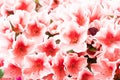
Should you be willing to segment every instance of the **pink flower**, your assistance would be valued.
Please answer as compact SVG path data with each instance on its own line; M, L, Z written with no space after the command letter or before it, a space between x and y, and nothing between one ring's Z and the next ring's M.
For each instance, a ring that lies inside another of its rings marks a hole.
M87 32L85 30L87 29L80 27L79 29L79 27L76 23L72 22L70 23L65 23L66 25L64 30L62 34L64 35L62 35L69 44L76 44L80 42L84 42L87 37L85 32Z
M118 48L114 48L114 50L110 51L108 50L105 52L103 57L108 59L108 60L113 62L119 60L120 56L120 49Z
M52 68L54 72L54 79L57 80L63 80L64 79L66 75L64 61L64 56L62 56L62 55L58 53L58 55L56 55L56 56L53 60L53 61L52 65L53 63Z
M107 26L100 29L100 30L96 35L96 37L105 47L110 48L110 47L113 48L114 46L118 47L120 43L120 38L118 37L119 35L120 29L114 29L114 25L108 25L108 23L103 26ZM103 35L104 35L104 36L103 37Z
M3 5L4 1L0 1L0 7Z
M59 48L56 44L55 46L55 43L53 39L50 39L44 43L40 45L38 45L37 50L41 52L46 53L47 56L51 56L54 57L59 50Z
M0 28L0 33L7 33L8 31L8 33L12 30L10 28L11 26L8 20L3 17L0 17L0 26L3 26L1 27Z
M48 80L53 80L53 75L55 74L52 73L50 74L49 74L46 76L41 79Z
M34 40L38 40L34 43L38 43L43 42L44 30L45 28L43 27L45 26L39 23L35 20L31 20L33 21L29 21L25 29L24 28L25 32L23 34L28 38Z
M47 27L47 31L48 31L52 34L60 33L60 29L61 30L59 26L60 23L61 25L61 22L59 21L54 21Z
M73 15L69 13L69 9L64 6L65 5L60 5L60 6L55 8L50 14L50 18L52 18L54 22L55 21L65 22L68 21L66 22L73 20L72 16ZM58 14L61 12L61 15Z
M11 0L10 2L6 0L4 0L3 5L1 7L1 12L2 16L9 16L9 15L14 13L14 6L16 2L16 0Z
M64 66L65 64L67 74L73 75L71 76L73 77L77 77L80 70L82 70L82 68L83 68L87 65L87 61L83 56L79 57L75 54L73 53L69 54L65 57L65 59Z
M58 7L59 3L61 2L57 0L52 0L51 5L51 9L53 9L57 7Z
M37 23L32 24L30 25L29 23L28 28L28 33L32 36L36 36L40 35L41 28L39 27L38 27Z
M18 77L22 77L22 69L18 66L14 64L10 63L8 63L8 66L4 67L4 74L3 78L7 78L16 79Z
M100 16L104 16L102 14L102 8L99 2L100 2L100 0L98 1L92 2L91 0L91 4L90 2L88 8L90 10L89 19L90 17L90 22L93 22L94 20L98 20L102 17ZM93 5L94 5L94 6L93 7Z
M28 75L30 80L30 78L35 79L36 78L37 79L44 78L42 77L46 76L52 72L50 71L50 69L51 71L50 66L47 60L48 60L46 56L47 55L41 54L43 53L38 53L38 55L32 54L34 55L26 55L24 60L23 67L23 73L25 78L28 79Z
M15 9L18 10L24 10L29 12L34 10L35 8L35 2L34 4L33 0L18 0L15 5Z
M20 61L21 63L21 61L24 57L26 55L31 51L32 47L33 47L32 42L27 39L26 38L24 35L20 35L18 36L16 41L14 41L13 46L13 51L12 49L13 55L16 61ZM30 42L31 42L31 43L30 44Z
M80 25L80 26L84 26L88 21L88 18L86 14L85 8L82 7L84 6L78 6L78 4L76 4L74 9L75 9L73 13L76 19L76 21L75 19L76 23ZM77 7L76 8L76 6L77 6Z
M8 17L8 19L10 23L11 27L11 30L15 32L16 33L24 32L23 31L23 27L20 23L20 19L19 14L14 14L16 15L12 15Z
M87 29L83 27L79 27L76 23L72 22L68 23L64 23L67 25L63 26L66 28L61 32L61 46L62 48L68 50L66 49L71 50L72 49L77 52L85 51L86 49L86 44L84 44L84 42L87 38Z
M115 64L110 62L105 59L103 60L99 60L101 61L94 64L91 64L91 68L94 74L95 74L95 78L98 79L102 79L107 80L107 79L111 80L113 77L114 76Z
M1 34L0 32L0 53L3 53L4 51L4 54L9 52L7 51L12 48L13 41L11 33L9 34Z
M51 19L50 15L47 13L49 11L46 9L46 7L43 7L43 10L41 10L40 12L37 13L37 12L35 16L36 16L38 23L45 25L46 28L48 26L50 25L50 19ZM40 8L41 9L41 8ZM44 9L45 8L45 9ZM34 15L34 14L33 15Z
M5 0L1 0L0 3L0 80L58 80L112 80L116 80L120 79L120 39L120 9L119 0L61 0Z
M15 15L12 15L8 16L8 19L11 23L14 28L18 27L16 26L22 27L19 29L24 29L26 25L27 24L29 19L30 19L30 14L28 12L24 11L23 11L17 10L19 11L15 11L14 14ZM22 32L22 31L21 30L21 32Z
M95 80L94 74L86 69L83 69L80 73L79 71L79 75L77 79L78 80Z

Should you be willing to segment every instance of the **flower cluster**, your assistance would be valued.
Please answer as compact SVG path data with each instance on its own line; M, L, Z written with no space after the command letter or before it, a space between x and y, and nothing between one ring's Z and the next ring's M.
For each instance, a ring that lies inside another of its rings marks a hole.
M120 34L120 0L9 0L0 0L0 80L120 80Z

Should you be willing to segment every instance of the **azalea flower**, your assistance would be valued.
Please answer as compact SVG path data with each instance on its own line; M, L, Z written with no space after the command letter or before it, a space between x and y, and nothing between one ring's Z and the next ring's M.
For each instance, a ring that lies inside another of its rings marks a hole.
M54 59L53 60L52 64L52 68L54 72L54 79L57 80L55 79L60 80L64 80L66 76L65 68L64 61L64 56L61 55L63 54L58 53Z
M40 79L46 76L51 73L50 65L49 64L47 60L48 60L45 54L39 53L37 56L36 54L30 55L26 55L23 63L23 74L26 80L27 79L34 79L37 78L35 79ZM29 75L29 78L28 77Z
M49 74L41 79L45 80L53 80L53 75L55 74L52 73L50 74Z
M47 42L37 46L37 51L39 52L46 53L47 56L51 56L54 57L57 53L59 51L59 47L56 45L55 44L54 40L52 39L47 40L49 41L45 41Z
M66 23L64 24L68 24L63 27L66 28L62 31L61 36L61 40L62 38L61 42L61 46L64 47L63 50L66 49L67 51L72 49L77 52L81 52L81 48L83 52L85 49L86 51L86 44L84 44L84 42L87 38L87 33L85 28L81 27L79 27L76 23L72 22L70 23Z
M23 60L24 56L28 54L31 50L33 45L31 41L27 40L25 36L20 35L18 36L16 41L14 41L13 46L12 55L13 53L14 60L18 62L20 65L22 58ZM30 44L30 42L31 42L31 43Z
M65 64L67 74L71 75L73 78L78 76L79 71L87 65L87 61L86 60L83 56L79 57L75 54L73 53L68 54L65 58L65 59L64 66Z
M50 12L50 16L54 21L60 21L60 22L72 21L73 20L73 15L69 13L70 10L69 10L69 8L67 8L67 6L66 7L62 5L59 5L60 6L54 9L53 11ZM61 15L58 14L61 13ZM69 7L69 6L68 7Z
M53 9L57 7L59 5L60 1L56 0L52 0L51 3L51 9Z
M109 80L107 79L112 80L114 76L115 67L115 63L112 63L108 61L105 59L101 60L100 58L100 62L92 64L91 63L91 68L92 70L95 75L96 79L100 80L98 79L104 79Z
M28 12L24 11L23 11L17 10L19 11L15 11L13 15L8 16L8 19L11 24L11 25L14 29L14 32L16 28L19 27L19 29L23 30L25 28L26 24L26 22L27 24L30 18L30 14ZM21 32L23 32L22 30ZM24 16L25 16L25 17L24 18ZM20 29L20 27L21 27L21 28Z
M0 3L0 80L120 80L120 71L119 67L120 63L120 24L120 11L119 0L9 0L1 0Z
M118 29L114 29L114 25L112 24L113 25L108 25L108 23L105 23L104 27L105 25L106 27L101 28L99 32L96 34L96 38L106 47L109 48L113 48L115 45L117 47L119 43L120 40L118 36L119 36L119 32L120 30ZM109 22L109 21L108 20L108 22ZM104 36L103 37L103 35L104 35Z
M15 79L19 77L23 78L22 77L22 70L19 66L12 63L8 63L8 66L4 67L3 70L4 70L4 74L3 78L6 78Z
M83 26L88 24L89 20L88 16L87 18L88 14L88 13L86 9L86 6L77 4L78 3L74 3L74 4L70 6L75 8L73 9L72 10L72 14L74 15L75 19L75 21L78 25ZM84 8L83 9L83 7L84 7ZM74 11L74 9L75 9L75 10Z
M17 0L17 1L14 7L15 7L15 10L24 10L30 12L35 9L35 2L34 4L33 0Z
M114 48L114 50L112 51L107 50L104 54L103 57L108 59L109 61L113 62L119 60L120 56L119 52L120 54L120 49L118 48Z
M8 33L12 30L10 28L11 26L8 20L3 17L0 17L0 26L3 26L1 27L0 28L0 33Z
M102 6L100 4L100 0L96 1L97 0L93 1L92 1L89 3L87 4L89 5L88 8L90 12L89 14L90 22L90 23L94 21L94 20L98 20L102 17L100 16L104 16L102 14ZM94 6L93 7L93 5L94 5Z
M79 76L78 76L77 80L95 80L94 74L88 70L87 69L83 69L83 70L79 72Z
M27 38L35 40L39 40L37 41L42 42L43 40L43 38L44 34L43 36L44 30L44 25L43 25L39 23L35 20L31 20L33 21L29 21L25 29L24 34L25 34Z
M10 16L8 15L13 14L14 10L14 3L16 3L16 0L12 0L9 2L6 0L4 0L2 5L1 6L0 11L2 16Z
M12 48L13 41L12 34L6 34L0 33L0 45L1 43L0 48L0 53L4 53L4 54L8 53L8 50Z

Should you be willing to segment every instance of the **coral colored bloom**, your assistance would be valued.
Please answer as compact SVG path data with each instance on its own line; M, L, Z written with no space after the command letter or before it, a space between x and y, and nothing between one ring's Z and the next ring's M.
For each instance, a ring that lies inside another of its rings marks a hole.
M8 66L4 68L4 74L3 78L7 78L16 79L18 77L22 77L22 69L16 65L11 63L8 63Z
M42 25L42 24L37 22L36 20L31 20L33 21L29 21L25 29L25 32L24 33L27 38L37 41L35 42L38 43L43 42L44 30L44 25Z
M88 8L90 11L90 16L89 14L90 20L90 22L93 22L95 20L99 20L101 18L102 14L101 10L102 12L102 8L100 4L101 3L97 3L100 1L96 2L97 1L94 2L89 4ZM93 5L94 5L94 6L93 7Z
M95 80L94 75L95 74L93 74L89 71L85 69L83 69L79 74L79 75L77 79L78 80Z
M108 27L102 28L101 28L99 32L96 34L96 38L105 46L109 48L111 47L112 48L114 46L118 47L120 43L120 38L118 37L119 35L120 29L114 29L114 28L113 24L112 26L108 25L108 23L105 25L103 25ZM103 37L103 35L104 35L104 36Z
M20 35L16 38L18 39L13 43L13 55L16 61L20 61L21 63L21 61L24 57L26 55L30 52L32 47L33 47L32 43L30 43L30 41L26 39L26 37L22 35Z
M85 14L85 10L82 9L82 7L79 7L78 11L75 13L74 14L76 18L76 22L81 26L84 26L86 24L87 20L87 18Z
M67 22L72 20L73 19L71 15L70 13L69 15L69 11L65 6L61 5L53 10L55 11L50 13L51 17L53 20L53 21L57 21L64 22L62 21L66 22L67 20ZM61 12L61 15L58 14ZM59 2L60 2L60 1L59 0Z
M86 50L86 44L84 44L84 42L87 38L87 28L81 27L79 27L76 23L72 22L68 23L64 23L67 24L63 26L66 27L64 29L61 33L61 48L62 46L64 50L65 49L68 50L66 49L71 50L72 49L76 51L77 52L81 52L82 49L82 51Z
M26 28L26 33L30 36L34 37L35 36L39 36L41 33L42 27L38 24L36 23L38 22L31 22L33 23L28 23L27 30Z
M57 7L58 7L58 6L60 2L57 0L52 0L51 5L51 9L53 9Z
M10 25L12 32L13 30L16 34L17 33L23 32L23 27L20 23L20 22L19 18L20 20L19 14L14 14L16 15L12 15L8 17L8 19L10 23L11 27ZM20 12L19 11L19 13L20 13Z
M72 22L70 23L64 23L67 25L63 27L65 27L65 28L63 32L62 33L63 39L64 37L66 41L70 44L76 44L80 42L84 42L87 37L86 31L87 29L80 27L79 29L79 27L76 23Z
M91 64L91 68L94 74L95 74L95 78L98 79L107 80L111 80L113 78L113 74L115 69L115 67L114 63L112 63L106 60L100 60L100 62L93 64Z
M89 21L89 17L86 15L88 14L87 11L86 6L83 4L82 3L80 0L81 5L78 5L80 4L76 1L74 2L69 6L68 7L68 11L69 10L68 13L70 11L72 11L70 13L74 16L72 16L75 22L80 26L84 26L85 28L85 26ZM72 9L70 10L69 9L69 7Z
M65 57L65 62L64 62L66 69L67 74L69 74L73 76L74 77L76 77L81 69L87 65L87 61L83 56L79 57L75 54L73 53L69 54Z
M54 72L54 76L55 80L64 80L64 79L66 75L64 61L64 57L60 54L56 55L56 58L54 58L52 68Z
M10 34L1 34L0 32L0 53L4 53L3 52L5 53L10 49L12 48L12 44L13 42L12 35Z
M43 44L38 46L37 49L38 51L46 53L47 56L52 56L52 57L56 55L56 54L59 50L59 47L56 46L54 41L55 40L51 39L49 40Z
M114 50L112 51L107 50L104 54L104 58L107 58L108 60L113 62L119 60L120 56L120 49L118 48L114 48Z
M0 28L0 33L8 33L6 32L11 30L10 27L9 21L4 18L5 17L0 17L0 26L3 26L1 27Z
M15 9L18 10L24 10L29 12L35 9L35 3L31 0L19 0L16 2Z
M21 11L19 10L13 13L15 14L13 15L8 16L8 18L14 28L17 28L18 25L19 29L21 29L23 30L27 24L26 24L28 21L30 17L30 14L28 12L24 11ZM20 27L21 27L22 28L20 28ZM21 30L21 32L22 32L22 31Z
M28 77L35 79L35 75L37 80L38 79L39 79L43 77L43 76L47 76L50 72L51 74L50 70L50 67L48 61L47 62L47 57L43 54L42 53L38 53L38 55L32 54L34 55L29 55L25 56L24 62L23 65L24 65L23 68L23 73L25 77L26 77L30 76ZM33 77L34 75L34 78Z
M43 77L44 80L53 80L53 75L55 74L52 73L50 74L46 75L48 76Z

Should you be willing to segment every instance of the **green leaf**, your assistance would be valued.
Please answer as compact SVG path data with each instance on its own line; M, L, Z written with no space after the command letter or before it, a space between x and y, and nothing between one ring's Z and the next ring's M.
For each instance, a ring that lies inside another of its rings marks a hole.
M74 50L72 49L70 50L68 50L67 53L74 53Z
M1 68L0 70L0 78L2 78L4 74L4 72Z
M89 50L95 52L97 49L93 47L90 47Z

